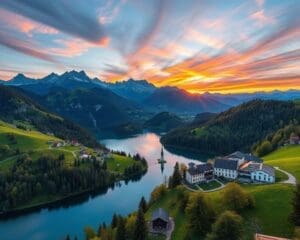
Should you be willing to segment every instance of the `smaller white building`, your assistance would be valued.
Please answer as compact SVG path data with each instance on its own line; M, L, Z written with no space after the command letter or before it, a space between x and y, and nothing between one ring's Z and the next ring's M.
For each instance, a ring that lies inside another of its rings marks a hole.
M232 160L225 158L216 158L214 164L214 175L218 177L223 177L229 179L235 179L238 177L238 173L239 161L237 160Z
M187 171L186 172L186 181L191 184L195 184L203 182L206 182L212 179L213 179L213 168L212 164L208 163L200 164L197 165L193 163L189 163L189 167Z
M272 183L276 182L275 181L275 169L272 167L271 166L260 163L249 163L241 168L239 172L241 176L245 178L246 177L250 178L252 182Z

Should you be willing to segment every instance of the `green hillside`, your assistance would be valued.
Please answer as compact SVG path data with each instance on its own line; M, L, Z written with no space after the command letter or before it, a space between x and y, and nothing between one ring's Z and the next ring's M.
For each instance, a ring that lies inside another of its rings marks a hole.
M256 203L254 209L246 210L241 214L244 219L245 232L243 240L252 240L255 232L259 229L260 232L271 235L285 237L291 237L293 232L293 227L289 222L289 215L291 211L291 207L290 203L293 189L292 186L281 184L275 184L273 185L267 185L251 186L245 187L245 190L251 194L254 198ZM166 194L153 204L151 206L146 215L149 220L152 212L156 209L160 207L164 208L173 218L175 222L175 229L172 235L172 239L177 240L184 239L188 229L187 226L187 218L185 213L180 210L180 201L179 199L184 188L176 188L178 189L167 190ZM219 214L226 210L221 201L223 190L204 194L209 197L209 198L218 214ZM193 239L200 239L196 235Z
M65 161L66 165L72 164L74 160L75 153L80 151L80 147L74 147L73 151L68 150L67 147L62 147L58 149L54 149L50 148L49 142L56 141L62 141L61 139L51 136L44 134L35 130L25 130L17 128L13 125L0 121L0 143L2 147L0 147L0 170L8 170L15 162L17 158L25 154L31 157L32 160L37 160L40 156L45 155L52 155L53 157L57 157L61 154L65 154Z
M90 133L80 127L69 121L48 111L42 107L20 90L10 87L0 86L0 100L1 104L0 113L0 120L10 123L22 128L26 129L30 129L37 130L44 133L50 133L54 135L59 138L73 140L71 139L75 139L87 146L99 146L99 144L94 137L92 137Z
M219 154L227 154L238 150L241 151L250 151L252 146L256 143L264 139L269 135L284 127L292 122L300 122L300 109L295 102L289 101L261 100L253 100L230 109L217 115L207 122L203 124L194 124L177 129L168 133L161 138L162 143L167 146L186 148L201 152Z
M292 209L291 202L294 186L287 184L279 184L265 185L242 185L246 192L250 193L255 198L255 208L243 211L241 215L244 219L245 232L243 240L252 240L254 233L258 231L264 234L289 238L293 236L294 226L289 222L289 217ZM187 191L186 189L181 187L176 189L167 190L166 194L157 201L152 204L146 215L147 218L149 219L153 211L160 207L166 209L173 218L175 222L175 230L172 235L174 240L184 239L187 232L187 221L186 214L180 210L180 199L182 196L182 191ZM268 164L279 167L293 174L300 182L300 146L294 146L285 146L275 151L264 157L264 161ZM214 207L218 214L226 210L222 203L222 194L225 190L223 189L219 191L206 193L204 194L209 197ZM196 237L192 239L200 239Z
M184 122L181 118L174 114L167 112L161 112L151 118L144 123L144 127L150 129L154 131L161 132L168 131L179 126L183 124Z
M15 125L0 121L0 213L12 210L20 209L40 205L91 190L110 186L120 179L131 179L142 175L146 171L147 167L145 160L135 157L128 157L117 153L111 154L105 158L101 149L99 152L91 148L87 148L83 146L75 146L69 145L58 147L52 145L53 142L63 142L63 140L55 137L44 134L35 130L26 130L17 128ZM82 149L91 156L89 159L79 159L79 153Z
M265 157L263 158L265 162L271 165L280 167L281 168L291 173L296 177L299 182L300 180L300 145L295 145L291 146L285 146L271 153Z

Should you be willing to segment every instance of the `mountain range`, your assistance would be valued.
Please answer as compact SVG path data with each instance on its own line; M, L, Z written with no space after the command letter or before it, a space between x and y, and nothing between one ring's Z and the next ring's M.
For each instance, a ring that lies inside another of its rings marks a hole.
M179 88L167 86L163 87L157 87L145 80L130 80L113 83L102 81L97 78L91 78L83 71L76 71L72 70L61 74L52 73L42 78L38 79L29 78L22 74L19 74L7 81L0 81L0 84L12 87L16 87L23 90L23 94L31 98L43 107L92 131L108 129L118 129L118 132L127 132L133 129L135 133L139 129L143 126L145 122L161 112L169 112L186 118L186 116L195 116L200 113L210 112L211 113L220 113L232 107L257 98L262 99L291 100L300 99L300 91L296 90L265 92L238 94L217 94L213 93L193 94Z
M176 87L157 87L145 80L138 80L130 79L126 81L122 81L113 83L102 81L97 78L91 78L83 71L77 71L73 70L60 74L52 73L42 78L38 79L29 78L22 74L18 74L8 81L0 81L2 85L17 86L40 95L45 95L54 88L61 88L71 90L78 88L100 88L108 90L124 98L134 102L139 103L157 112L164 111L171 111L179 113L185 112L192 113L198 113L206 111L213 112L219 112L228 108L250 100L258 98L263 99L290 100L300 98L300 90L261 92L249 93L227 94L210 93L196 94L192 94Z

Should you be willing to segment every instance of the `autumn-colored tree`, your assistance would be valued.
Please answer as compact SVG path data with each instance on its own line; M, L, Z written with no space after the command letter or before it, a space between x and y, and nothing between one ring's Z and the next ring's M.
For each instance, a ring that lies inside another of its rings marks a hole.
M203 193L193 193L190 197L186 208L186 212L188 220L188 227L192 233L200 234L200 236L204 236L211 230L211 226L214 221L215 217L215 213L210 201L207 198Z

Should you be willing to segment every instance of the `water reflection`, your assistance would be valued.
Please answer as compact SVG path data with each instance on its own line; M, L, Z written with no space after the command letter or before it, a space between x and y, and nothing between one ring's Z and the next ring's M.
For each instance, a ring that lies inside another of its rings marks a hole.
M88 225L97 228L100 223L104 222L109 223L113 214L116 213L126 215L135 210L142 196L149 198L150 194L154 187L166 181L172 172L176 161L181 162L187 162L196 159L206 161L207 157L204 156L188 158L178 154L174 154L167 150L164 151L164 157L166 161L163 165L159 164L157 160L160 156L161 150L161 146L158 135L151 133L147 133L135 137L124 139L113 139L101 141L113 150L122 150L132 155L138 153L146 158L149 168L147 173L140 179L138 179L134 182L120 182L113 187L115 188L104 189L103 192L95 192L88 196L81 196L74 198L67 202L45 209L13 218L1 220L0 225L1 240L17 239L29 240L33 239L42 240L46 240L63 239L68 233L73 237L76 235L79 239L84 239L83 232L84 227Z

